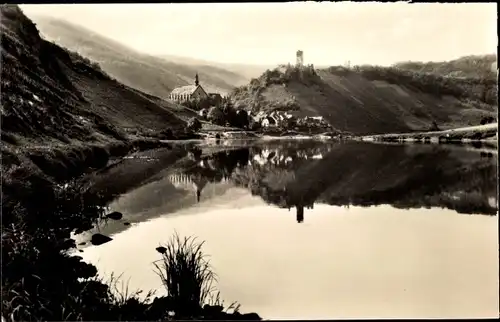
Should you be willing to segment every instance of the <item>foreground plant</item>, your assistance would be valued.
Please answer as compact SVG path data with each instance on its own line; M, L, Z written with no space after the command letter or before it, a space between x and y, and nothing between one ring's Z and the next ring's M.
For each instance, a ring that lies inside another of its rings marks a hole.
M82 257L71 254L76 245L70 234L87 230L97 225L103 220L122 218L121 214L115 213L104 214L105 198L82 189L78 181L68 182L62 186L55 185L41 174L24 167L18 167L7 173L9 177L2 177L2 249L1 253L2 283L1 293L2 303L1 312L2 318L8 321L48 320L53 321L115 321L119 320L138 321L162 321L174 318L221 319L261 319L255 314L243 315L236 312L232 315L222 312L222 304L217 294L214 301L212 284L215 278L198 245L190 238L182 242L178 236L165 249L164 263L166 263L162 282L170 287L170 296L151 298L152 294L140 295L141 291L129 292L128 288L117 288L119 278L112 277L108 282L98 276L96 267L83 261ZM201 308L208 301L216 304Z
M162 253L162 259L153 263L156 268L156 272L159 276L175 308L179 310L178 314L183 316L186 314L198 314L202 311L203 306L215 292L214 283L216 280L216 276L202 251L203 242L197 242L196 238L192 237L186 237L182 238L176 233L166 245L157 248L158 252Z

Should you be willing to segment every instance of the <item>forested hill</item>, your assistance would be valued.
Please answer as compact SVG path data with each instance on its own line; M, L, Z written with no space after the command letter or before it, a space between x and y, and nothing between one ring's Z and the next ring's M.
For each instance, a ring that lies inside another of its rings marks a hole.
M495 71L487 72L485 67L481 77L465 77L443 76L436 72L432 73L411 70L400 67L358 66L351 67L335 66L323 69L314 69L310 66L301 68L285 65L267 71L259 77L251 80L249 84L236 89L230 94L237 107L255 111L289 110L298 116L321 116L338 130L351 132L357 134L371 134L394 133L429 130L435 122L441 129L478 125L484 117L497 117L497 81Z

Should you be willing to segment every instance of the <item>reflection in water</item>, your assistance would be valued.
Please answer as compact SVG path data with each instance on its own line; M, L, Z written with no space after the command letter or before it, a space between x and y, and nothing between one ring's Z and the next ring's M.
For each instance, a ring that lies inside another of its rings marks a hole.
M295 206L296 210L296 219L298 223L302 223L304 220L304 206L302 205L297 205ZM305 207L308 209L314 209L314 204L312 204ZM289 208L289 212L290 210L292 208Z
M229 301L238 300L245 310L258 312L265 318L410 317L433 317L488 316L498 313L498 276L497 225L496 156L482 159L479 152L451 146L348 144L329 144L308 141L258 144L207 155L195 153L182 159L167 171L116 199L109 207L124 214L123 221L136 223L128 227L114 222L102 228L104 234L113 234L113 241L101 246L86 248L83 258L96 263L100 270L124 272L134 287L156 288L156 277L147 264L156 259L154 248L170 237L174 230L184 235L195 235L204 240L219 278L221 294ZM299 226L289 217L294 211ZM132 252L137 260L129 261ZM463 217L457 213L476 215Z
M176 173L167 177L173 185L177 188L182 190L189 191L193 190L196 197L196 201L200 203L201 193L202 191L208 183L213 182L221 183L225 183L229 182L229 177L223 177L217 181L217 178L213 179L200 175L191 175L183 173Z
M255 195L262 197L266 202L281 207L297 207L297 221L302 223L304 215L304 207L309 208L318 202L332 205L347 206L353 205L364 206L390 204L398 208L442 207L452 209L461 213L495 215L497 211L496 174L495 160L483 160L478 153L453 147L376 145L358 144L315 144L302 146L276 147L257 146L218 153L212 156L203 158L190 168L182 170L172 177L180 176L196 187L203 187L205 181L199 183L202 177L208 182L231 182L235 185L247 188ZM195 183L194 176L199 179Z

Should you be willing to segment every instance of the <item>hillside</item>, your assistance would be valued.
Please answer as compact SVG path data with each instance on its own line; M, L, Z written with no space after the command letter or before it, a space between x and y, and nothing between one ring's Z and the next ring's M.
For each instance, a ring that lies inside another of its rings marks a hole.
M497 57L494 53L490 55L474 55L462 57L454 60L443 62L401 62L394 65L394 67L421 73L430 73L443 76L460 77L471 77L475 78L484 76L492 73L496 68Z
M171 91L176 87L193 84L195 73L199 74L201 84L210 91L215 92L227 93L235 86L246 83L249 79L232 71L214 66L202 65L191 66L138 52L113 40L82 27L63 20L42 16L32 16L43 37L80 54L98 63L106 73L126 85L161 98L167 98Z
M31 142L59 142L67 143L71 140L93 143L125 138L127 129L139 129L160 130L181 128L186 124L165 108L158 105L143 93L128 87L112 79L95 64L77 54L41 39L35 26L16 5L2 5L1 10L1 48L2 70L1 84L2 100L2 141L16 142L24 144Z
M287 110L298 116L321 116L336 129L362 135L371 134L396 133L429 130L435 122L442 129L478 125L484 116L496 116L498 108L496 104L497 91L496 78L470 78L464 79L417 73L389 67L360 66L349 69L342 67L331 67L327 69L314 69L307 67L300 69L290 66L281 66L275 69L267 71L257 79L253 79L248 85L237 88L230 94L237 107L256 111Z

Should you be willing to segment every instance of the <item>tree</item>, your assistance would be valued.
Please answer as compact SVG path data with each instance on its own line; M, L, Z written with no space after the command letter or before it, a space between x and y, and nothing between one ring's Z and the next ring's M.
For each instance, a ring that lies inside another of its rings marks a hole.
M255 121L252 117L249 121L248 128L253 131L257 131L258 130L262 127L261 122Z
M495 122L495 119L494 118L490 116L491 117L486 117L482 118L481 122L479 123L482 125L493 123Z
M182 105L190 109L198 111L211 106L211 101L210 97L206 98L190 98L182 102L181 105Z
M202 125L201 123L197 118L193 117L188 121L187 126L188 130L195 132L199 131L202 127Z
M227 123L231 126L238 126L237 123L237 118L236 111L230 99L229 98L225 98L222 103L221 105L223 114L224 115L225 123Z
M198 103L197 108L198 106L197 110L207 109L211 107L209 106L216 105L212 102L213 100L209 97L207 97L207 98L199 100Z
M210 108L209 113L208 111L207 119L211 122L218 125L225 125L225 119L224 114L221 110L220 108L213 106L215 107Z
M246 110L243 110L241 109L236 111L235 123L234 126L241 128L247 128L249 125L249 116Z

